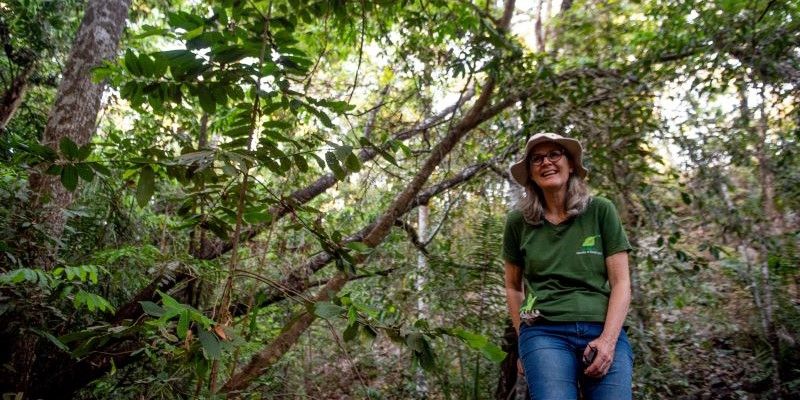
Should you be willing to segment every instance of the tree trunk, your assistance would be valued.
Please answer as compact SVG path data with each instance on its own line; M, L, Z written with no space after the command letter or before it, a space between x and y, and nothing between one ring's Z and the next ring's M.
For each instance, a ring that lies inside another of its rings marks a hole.
M759 163L759 172L763 209L768 225L764 231L764 238L779 237L783 231L783 218L775 206L775 190L774 185L775 177L771 167L767 149L768 118L766 114L764 87L762 83L761 92L760 117L756 129L758 136L758 140L756 148L756 157ZM769 247L763 242L762 247L761 273L763 301L763 310L766 327L765 333L767 341L770 345L774 370L773 375L773 386L776 395L780 396L781 381L780 342L775 325L773 305L772 287L768 262L769 254Z
M98 66L104 61L112 59L116 56L118 44L126 22L131 0L89 0L59 86L55 103L50 112L41 143L57 150L60 141L66 136L79 146L89 143L95 130L95 122L101 106L101 98L106 83L93 83L91 69ZM63 211L72 201L72 194L61 185L58 176L46 175L40 171L31 175L29 183L32 191L32 209L37 210L41 209L40 223L44 225L44 231L52 238L56 239L61 236L65 222ZM58 250L56 246L50 246L45 250L37 252L34 258L36 266L50 269L54 266Z
M774 173L770 167L770 160L767 154L768 117L766 114L764 84L761 84L760 97L761 102L759 107L760 117L754 128L752 122L752 117L747 98L747 79L741 79L739 87L741 120L744 129L751 133L756 142L756 158L758 162L758 168L762 206L766 227L757 228L755 232L760 232L763 240L767 240L771 236L776 236L781 234L783 228L782 217L775 207L774 198ZM761 261L751 263L747 254L747 247L743 244L745 260L747 264L749 273L751 267L760 263L759 271L761 276L760 283L757 278L753 277L753 292L756 305L760 312L765 338L770 348L771 360L773 367L772 381L775 396L780 400L781 380L780 345L773 316L772 289L768 264L769 247L763 242L753 244L761 253Z
M57 92L56 101L50 112L43 136L42 143L56 150L61 139L67 137L80 146L89 142L95 129L95 121L99 110L104 84L92 82L91 69L100 65L104 61L115 57L119 41L126 22L131 0L89 0ZM57 177L39 171L31 173L29 180L32 194L30 209L40 213L38 224L42 225L46 234L57 243L63 231L65 220L62 210L72 202L72 195L60 183ZM13 347L19 350L12 355L11 363L14 373L5 374L0 383L0 392L13 391L29 395L37 368L53 372L61 366L54 368L44 360L37 364L40 340L32 332L21 332ZM29 256L34 262L32 266L49 270L55 266L58 250L57 246L48 246L43 249L31 249Z
M520 373L517 362L519 358L518 349L518 336L509 318L506 324L502 348L508 355L500 365L500 375L498 381L498 385L495 391L495 400L507 400L511 399L520 400L528 399L528 389L524 374Z
M416 310L418 319L425 319L427 314L427 306L424 296L424 286L426 282L425 276L428 266L426 254L420 251L418 254L417 267L417 272L414 284L417 296L417 303ZM429 208L427 204L418 207L418 221L417 228L418 238L421 243L425 244L428 240ZM415 379L415 389L417 398L427 398L428 394L428 387L425 375L421 369L417 369Z
M4 93L0 99L0 134L3 134L5 128L22 102L25 93L29 85L29 80L35 69L35 63L31 63L23 68L18 75L14 77L8 90Z

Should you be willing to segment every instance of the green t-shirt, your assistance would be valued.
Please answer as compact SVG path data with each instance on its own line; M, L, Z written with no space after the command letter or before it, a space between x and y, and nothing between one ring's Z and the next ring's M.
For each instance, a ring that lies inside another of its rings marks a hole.
M610 289L605 262L605 258L619 252L632 250L615 208L609 200L601 197L593 197L585 212L558 225L554 225L546 221L537 227L527 223L519 210L511 211L507 217L503 241L503 256L505 260L524 268L524 276L536 298L535 308L539 310L544 318L551 321L584 321L601 322L605 320Z

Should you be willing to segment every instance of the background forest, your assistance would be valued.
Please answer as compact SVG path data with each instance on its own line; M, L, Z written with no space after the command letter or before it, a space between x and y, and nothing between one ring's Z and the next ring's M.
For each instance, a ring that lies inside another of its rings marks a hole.
M800 397L800 229L800 2L771 0L519 0L0 0L0 368L0 392L14 398L40 398L453 399L522 398L505 304L499 248L505 215L519 196L506 171L530 135L540 131L564 132L583 141L592 192L614 201L632 242L633 302L628 324L635 355L634 394L638 399L764 399Z

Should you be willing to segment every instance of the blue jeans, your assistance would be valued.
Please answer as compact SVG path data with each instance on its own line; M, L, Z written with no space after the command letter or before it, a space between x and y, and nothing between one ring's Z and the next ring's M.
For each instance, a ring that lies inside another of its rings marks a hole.
M623 400L632 398L632 377L633 355L624 329L620 334L616 345L614 359L608 373L600 378L591 378L583 375L582 356L583 352L588 343L600 335L603 327L602 323L584 322L574 322L560 323L546 322L529 326L522 323L519 340L519 353L522 360L530 394L532 400L557 400L578 399L579 384L586 400Z

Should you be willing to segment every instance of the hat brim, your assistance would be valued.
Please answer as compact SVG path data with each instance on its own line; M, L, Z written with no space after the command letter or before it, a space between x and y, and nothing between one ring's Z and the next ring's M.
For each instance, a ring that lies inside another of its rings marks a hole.
M561 137L555 138L544 136L529 139L522 158L510 166L509 171L514 181L523 186L527 186L531 180L527 161L530 151L537 145L542 143L553 142L562 146L570 155L575 173L582 178L586 178L588 172L583 165L582 160L582 148L581 143L574 139Z

